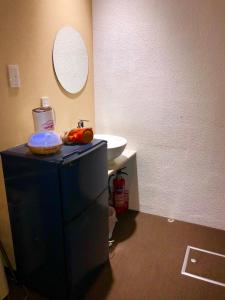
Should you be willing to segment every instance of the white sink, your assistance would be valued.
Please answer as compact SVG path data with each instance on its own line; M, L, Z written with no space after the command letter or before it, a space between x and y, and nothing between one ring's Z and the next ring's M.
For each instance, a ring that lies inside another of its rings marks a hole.
M127 140L124 138L119 136L102 134L95 134L94 137L96 139L106 140L107 142L107 156L108 160L112 160L116 158L121 155L125 148L127 144Z

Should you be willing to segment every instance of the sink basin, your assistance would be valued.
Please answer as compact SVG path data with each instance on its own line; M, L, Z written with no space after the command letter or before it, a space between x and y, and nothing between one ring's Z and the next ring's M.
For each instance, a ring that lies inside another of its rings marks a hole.
M107 142L107 156L108 160L112 160L116 158L121 155L125 148L127 144L127 140L124 138L119 136L102 134L95 134L94 137L95 139L99 139L106 140Z

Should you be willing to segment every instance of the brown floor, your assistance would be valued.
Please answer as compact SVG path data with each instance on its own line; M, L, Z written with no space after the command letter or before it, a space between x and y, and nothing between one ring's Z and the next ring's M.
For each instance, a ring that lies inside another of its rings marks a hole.
M187 245L200 248L219 253L225 254L225 231L218 230L210 228L177 221L170 223L164 218L147 214L130 211L121 218L115 229L113 237L115 242L110 252L110 262L100 273L91 287L86 293L85 300L150 300L225 300L225 287L218 286L213 284L182 275L181 270ZM11 289L10 300L23 300L26 295L25 290L18 287ZM29 291L29 295L25 300L43 300L43 298ZM222 267L218 272L212 269L212 274L217 273L223 280L225 271Z

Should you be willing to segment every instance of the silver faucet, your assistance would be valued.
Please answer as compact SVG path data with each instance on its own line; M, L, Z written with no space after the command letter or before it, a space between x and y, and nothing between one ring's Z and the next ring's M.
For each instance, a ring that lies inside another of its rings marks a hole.
M84 122L89 122L89 120L86 120L80 119L78 123L77 128L83 128L84 126Z

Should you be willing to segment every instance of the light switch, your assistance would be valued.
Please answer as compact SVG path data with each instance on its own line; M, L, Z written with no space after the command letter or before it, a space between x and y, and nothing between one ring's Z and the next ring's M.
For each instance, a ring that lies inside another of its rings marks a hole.
M19 69L18 65L8 65L8 73L9 83L10 87L15 88L19 88L21 85L20 78Z

